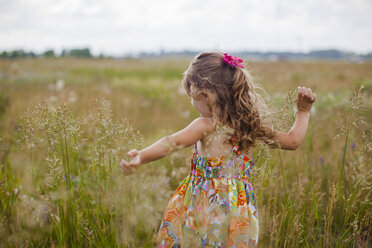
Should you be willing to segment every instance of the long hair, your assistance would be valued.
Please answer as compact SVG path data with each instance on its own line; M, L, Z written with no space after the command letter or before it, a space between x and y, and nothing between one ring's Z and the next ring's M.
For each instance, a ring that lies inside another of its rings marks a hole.
M271 147L278 147L277 141L273 140L275 134L269 116L269 109L264 100L256 91L263 88L258 84L254 83L251 75L247 70L236 66L232 67L223 61L224 54L221 52L203 52L196 55L185 72L183 72L183 78L182 83L188 95L197 97L203 89L212 94L211 101L214 116L216 117L214 123L215 126L224 126L226 125L234 130L231 135L239 142L242 150L247 150L249 147L254 146L257 140L261 140Z

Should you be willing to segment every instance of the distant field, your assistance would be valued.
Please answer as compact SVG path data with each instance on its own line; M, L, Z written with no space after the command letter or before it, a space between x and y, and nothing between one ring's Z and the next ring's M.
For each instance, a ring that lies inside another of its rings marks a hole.
M180 58L131 60L59 58L51 59L0 60L0 246L8 247L41 246L62 246L153 247L163 212L173 192L189 171L190 148L176 152L167 157L144 166L132 177L121 177L118 163L130 148L140 149L164 136L180 130L198 116L181 86L182 74L192 58ZM287 97L291 90L297 92L297 86L309 87L317 94L304 143L297 151L269 150L260 145L255 149L253 158L258 162L251 179L259 205L260 227L260 242L263 247L367 247L371 246L372 207L371 195L372 189L372 143L372 63L352 64L337 62L279 62L275 63L247 62L247 68L267 92L266 99L278 113L281 131L288 131L293 123L295 104ZM356 94L363 84L360 94Z

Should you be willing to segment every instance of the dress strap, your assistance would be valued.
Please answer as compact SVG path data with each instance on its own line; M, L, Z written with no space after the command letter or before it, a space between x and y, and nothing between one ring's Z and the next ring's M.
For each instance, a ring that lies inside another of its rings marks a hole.
M236 141L234 137L232 135L231 139L233 147L232 152L236 152L239 156L240 154L240 152L239 145Z

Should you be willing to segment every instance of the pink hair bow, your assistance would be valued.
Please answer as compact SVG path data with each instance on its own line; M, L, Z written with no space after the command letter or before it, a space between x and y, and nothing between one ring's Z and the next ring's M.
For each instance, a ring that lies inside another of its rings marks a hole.
M233 67L238 66L241 68L245 68L244 67L241 63L244 61L242 59L236 56L232 57L231 55L228 55L228 53L224 53L223 61L225 61L225 62Z

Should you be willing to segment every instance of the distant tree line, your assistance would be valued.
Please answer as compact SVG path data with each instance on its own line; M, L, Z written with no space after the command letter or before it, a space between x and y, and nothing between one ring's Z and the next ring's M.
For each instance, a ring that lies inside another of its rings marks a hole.
M250 60L278 61L293 60L321 60L325 59L336 60L344 60L354 62L372 61L372 53L363 54L359 54L351 52L347 52L334 49L329 49L327 50L314 50L306 53L300 52L281 52L269 51L265 52L255 51L239 51L233 52L235 55ZM78 57L91 58L95 57L91 53L89 48L84 48L80 49L70 49L72 50L64 49L58 56L53 49L44 51L43 53L37 54L33 52L27 52L23 50L4 51L0 53L0 59L4 58L6 59L23 58L46 57L50 58L63 57ZM201 52L196 50L170 51L165 51L162 49L158 52L141 52L135 55L128 53L122 56L117 56L117 58L149 58L153 57L157 58L173 56L187 56L192 57ZM106 56L101 54L95 58L112 58L112 56Z
M10 51L4 51L0 53L0 58L6 58L10 59L19 58L26 58L43 57L47 57L51 58L56 57L69 57L67 56L74 57L83 57L90 58L94 56L91 53L89 48L84 48L82 49L70 49L72 50L63 49L62 53L59 55L56 54L54 50L50 49L51 50L47 50L40 54L37 54L33 52L29 52L25 51L22 49Z
M372 60L372 53L359 54L352 52L343 51L335 49L327 49L323 50L314 50L306 53L302 52L290 52L282 51L284 52L269 51L265 52L257 51L238 51L232 52L234 55L250 60L276 61L297 60L344 60L354 62L359 62L368 61ZM165 52L162 50L159 52L141 52L136 56L141 58L146 57L152 57L175 56L186 56L193 57L201 51L186 50L182 51L173 51Z

